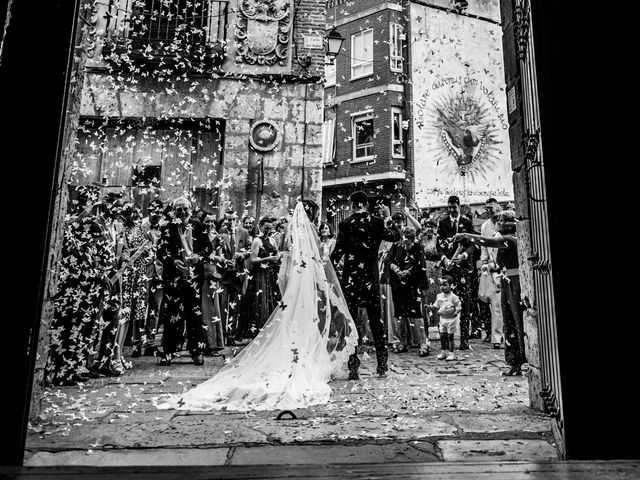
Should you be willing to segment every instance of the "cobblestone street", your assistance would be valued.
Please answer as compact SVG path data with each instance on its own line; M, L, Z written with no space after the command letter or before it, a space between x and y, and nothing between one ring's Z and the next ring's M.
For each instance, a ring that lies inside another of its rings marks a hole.
M436 359L439 348L433 340L431 356L419 358L417 348L402 354L390 353L390 373L385 379L375 377L375 355L364 352L360 382L332 381L333 394L330 403L294 412L298 418L276 420L277 412L201 412L158 410L154 406L165 394L182 392L211 377L224 363L224 357L207 357L204 367L193 366L186 352L169 367L160 367L153 356L133 359L134 367L121 377L95 379L77 387L52 388L47 390L40 424L31 424L26 449L26 466L63 465L152 465L166 464L205 465L354 463L365 462L487 461L504 460L549 461L557 458L549 417L529 409L526 377L501 377L501 368L505 367L503 350L494 350L492 345L473 339L470 351L458 352L458 360L448 362Z

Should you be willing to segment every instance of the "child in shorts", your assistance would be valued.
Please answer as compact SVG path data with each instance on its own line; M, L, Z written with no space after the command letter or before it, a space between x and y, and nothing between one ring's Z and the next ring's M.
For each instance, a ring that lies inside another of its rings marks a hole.
M441 292L437 296L435 301L431 306L433 310L437 310L439 317L439 330L442 350L436 358L440 360L445 359L449 361L455 360L454 351L454 336L457 327L458 317L462 308L460 298L452 292L453 280L451 276L447 275L443 275L439 280Z

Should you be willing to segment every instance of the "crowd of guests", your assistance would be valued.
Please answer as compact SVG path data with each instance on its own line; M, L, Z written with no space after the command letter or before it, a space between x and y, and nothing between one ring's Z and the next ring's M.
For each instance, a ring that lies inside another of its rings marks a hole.
M390 220L402 229L402 239L396 243L383 242L380 248L379 265L383 317L388 324L388 339L395 353L407 352L412 344L417 346L420 357L429 355L429 326L437 327L440 340L438 359L451 361L456 359L456 338L460 339L457 350L468 350L470 338L481 339L499 349L504 347L506 360L510 368L504 374L510 376L522 374L521 366L525 363L524 342L515 220L515 212L510 209L503 209L493 197L485 203L486 219L477 233L471 215L462 214L460 200L456 195L448 198L446 213L425 215L419 220L412 216L409 208L393 214Z
M101 376L117 376L133 366L132 358L155 355L161 365L167 366L186 349L194 365L203 365L205 356L218 356L225 347L245 344L255 337L281 299L278 275L285 245L288 217L239 218L234 210L227 210L219 220L214 213L193 207L186 197L177 198L168 204L156 199L151 202L143 219L141 207L112 193L100 198L97 188L81 187L65 226L57 294L53 298L54 313L46 378L54 385L72 385ZM455 360L455 336L459 334L459 350L469 349L469 338L483 338L499 349L504 343L510 375L520 375L524 357L514 212L501 210L494 198L486 203L488 218L477 233L470 218L461 215L459 198L451 196L445 216L416 219L407 208L388 217L388 209L371 208L371 213L394 223L403 233L398 242L382 242L379 257L382 319L388 332L387 338L396 353L406 352L416 344L420 356L430 355L429 326L437 326L442 344L438 359ZM335 237L329 224L322 221L318 227L321 255L328 262L335 247ZM130 359L124 358L123 345L132 345ZM359 328L368 329L359 318Z

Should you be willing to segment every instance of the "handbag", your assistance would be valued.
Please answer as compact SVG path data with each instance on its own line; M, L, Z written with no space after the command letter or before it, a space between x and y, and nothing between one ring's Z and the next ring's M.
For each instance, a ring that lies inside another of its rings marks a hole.
M492 295L496 292L497 288L492 274L487 271L483 271L480 275L479 281L478 294L478 299L484 302L489 302Z
M218 280L222 278L221 274L218 271L218 270L217 266L213 263L205 263L203 264L204 274L204 279L214 279Z
M162 278L163 270L163 266L162 262L157 259L155 259L147 263L145 267L145 276L149 279L156 279L160 280Z

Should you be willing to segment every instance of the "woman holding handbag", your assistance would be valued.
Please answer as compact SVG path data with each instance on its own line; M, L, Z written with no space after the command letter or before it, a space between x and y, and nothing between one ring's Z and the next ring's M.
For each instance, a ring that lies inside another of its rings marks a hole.
M209 258L205 258L203 262L203 281L201 294L202 310L205 333L205 344L204 355L211 356L220 356L218 352L224 348L224 335L217 291L219 288L219 281L221 277L220 267L225 261L221 251L221 238L218 234L215 225L216 220L213 214L207 213L203 220L203 226L207 236L211 244L213 251Z
M497 264L501 272L501 297L502 315L504 327L505 347L505 361L511 368L502 375L509 376L522 376L522 366L526 361L524 336L523 313L524 308L521 299L521 290L519 274L519 264L515 212L511 211L502 211L498 217L497 227L498 235L491 237L487 237L466 233L459 233L454 238L455 242L465 239L475 244L498 249L497 256Z

